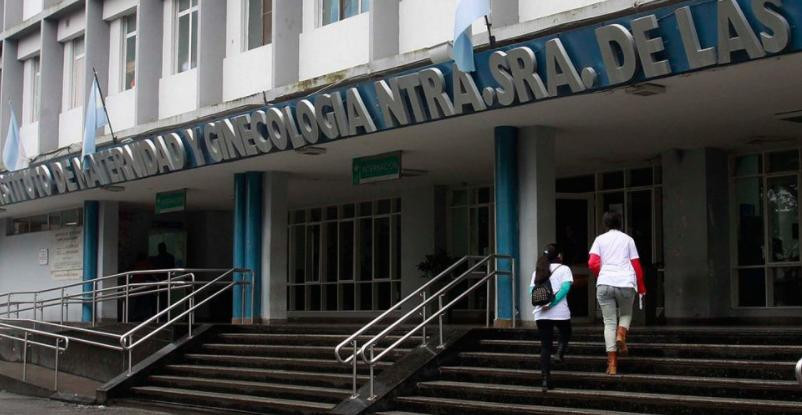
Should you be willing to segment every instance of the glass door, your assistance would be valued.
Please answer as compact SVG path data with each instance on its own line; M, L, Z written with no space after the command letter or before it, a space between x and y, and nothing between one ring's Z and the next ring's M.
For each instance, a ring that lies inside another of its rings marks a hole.
M594 204L592 195L558 195L556 202L556 224L557 242L562 249L565 264L571 267L574 278L574 282L568 297L568 302L573 318L584 320L592 320L594 313L595 295L594 282L587 265L589 248L593 232Z

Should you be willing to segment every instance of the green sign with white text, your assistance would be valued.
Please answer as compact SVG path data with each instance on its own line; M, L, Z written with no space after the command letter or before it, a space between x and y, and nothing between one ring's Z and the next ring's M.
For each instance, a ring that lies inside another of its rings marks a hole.
M352 180L354 185L397 179L401 178L401 152L394 152L390 153L386 153L373 156L353 159L352 168Z
M166 192L156 194L155 209L155 214L160 214L173 212L177 212L185 210L186 204L186 189L176 191Z

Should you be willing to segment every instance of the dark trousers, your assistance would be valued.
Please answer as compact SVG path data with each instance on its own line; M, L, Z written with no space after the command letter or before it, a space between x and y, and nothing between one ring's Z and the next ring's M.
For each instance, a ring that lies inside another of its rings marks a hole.
M552 344L554 333L554 327L557 327L559 334L559 342L562 347L567 347L572 332L572 328L570 320L537 320L536 322L541 342L540 363L541 373L545 375L550 373L550 367L552 351Z

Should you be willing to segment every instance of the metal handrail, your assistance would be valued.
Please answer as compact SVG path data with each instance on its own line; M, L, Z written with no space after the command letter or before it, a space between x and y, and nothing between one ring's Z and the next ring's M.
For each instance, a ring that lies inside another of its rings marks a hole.
M24 383L27 379L27 350L30 345L34 345L40 347L47 348L55 351L54 366L54 390L58 390L59 354L65 352L69 346L70 339L68 336L27 328L22 328L12 325L4 323L0 323L0 329L13 330L23 330L23 338L2 333L0 333L0 337L15 341L22 342L23 346L22 354L23 362L22 380ZM45 343L28 339L29 334L33 334L46 337L55 338L55 346ZM62 341L65 346L58 346Z
M175 324L186 316L188 320L188 336L192 337L192 326L195 320L194 313L196 309L232 287L240 285L244 299L246 286L255 286L255 277L252 270L243 268L219 269L175 269L170 270L138 271L94 279L97 281L127 275L172 272L188 272L179 276L168 275L168 280L145 283L129 283L130 276L126 277L127 284L93 290L89 293L84 292L62 296L57 303L50 304L51 299L34 301L32 309L36 318L36 309L65 304L65 299L80 298L85 301L87 294L92 294L93 322L97 302L123 298L127 300L133 295L142 295L177 289L192 288L191 292L121 335L99 330L73 326L35 319L5 319L9 321L32 323L34 328L10 324L6 322L0 322L0 329L18 330L24 332L24 340L0 333L0 337L25 342L26 346L24 354L23 377L24 382L27 359L27 345L31 344L56 349L55 384L54 389L58 391L58 353L66 350L70 341L77 342L117 351L128 352L128 374L131 375L133 353L133 349L163 330ZM86 334L116 339L120 346L77 337L37 330L35 325L71 330ZM56 346L51 346L44 343L27 340L29 334L41 335L56 338ZM201 282L196 282L194 272L219 272L223 273L212 280ZM134 341L134 336L153 322L159 323L166 314L167 318L164 323L146 333ZM223 286L195 305L195 297L216 285ZM172 311L186 303L190 304L188 308L175 317L171 316ZM254 290L250 289L251 315L253 324L254 300ZM42 292L61 290L63 295L64 287L30 292L35 295ZM250 280L232 278L236 274L247 274ZM98 297L98 292L117 290L117 294L102 294ZM232 275L231 282L221 282L221 280ZM172 281L189 276L190 281ZM242 303L242 315L245 316L245 301ZM80 282L68 286L81 286L87 282ZM60 341L64 341L64 347L59 347ZM167 289L158 287L167 284ZM197 285L201 285L200 289L193 289ZM142 291L153 286L157 288ZM124 288L125 294L118 294ZM135 286L133 291L130 286Z
M485 257L465 256L430 281L358 330L335 347L335 356L340 363L352 363L352 398L357 398L357 356L361 356L362 361L369 366L369 400L374 399L374 367L384 357L417 332L422 331L422 346L427 344L426 325L438 318L439 336L438 348L444 348L443 325L443 315L463 298L483 285L487 286L486 311L486 325L490 325L490 281L495 279L497 285L499 275L515 276L515 260L512 256L493 254ZM421 296L422 301L362 345L358 348L358 337L400 308L400 306L411 299ZM422 321L381 351L378 355L374 355L374 346L380 341L408 320L417 315L421 315ZM437 281L446 278L459 266L471 260L477 260L473 265L432 294L427 298L424 290ZM445 305L442 298L453 288L471 276L478 273L484 276ZM512 327L516 326L515 317L516 300L515 282L512 283ZM427 307L437 298L438 308L436 312L427 317L426 313ZM340 349L350 345L353 354L344 360L340 354ZM510 261L510 271L500 271L498 265L499 260ZM491 262L494 266L491 272ZM480 271L484 265L484 272Z
M796 363L795 370L795 375L798 383L802 386L802 359L801 359Z

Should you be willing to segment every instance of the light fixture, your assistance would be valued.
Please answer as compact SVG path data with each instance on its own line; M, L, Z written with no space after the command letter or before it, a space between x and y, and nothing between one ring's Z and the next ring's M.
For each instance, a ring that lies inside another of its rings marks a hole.
M101 189L106 191L113 192L121 192L125 190L126 189L122 186L114 185L105 185L107 186L102 186Z
M313 156L321 155L326 153L326 148L313 146L306 146L295 149L295 151L301 154Z
M666 89L664 85L653 83L643 83L636 85L630 86L625 89L625 92L630 95L645 96L651 96L665 93Z

